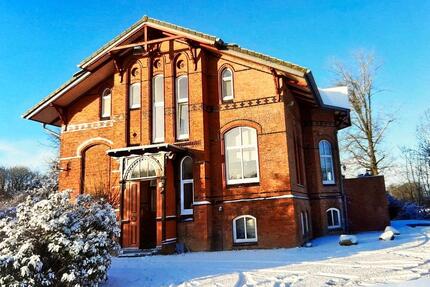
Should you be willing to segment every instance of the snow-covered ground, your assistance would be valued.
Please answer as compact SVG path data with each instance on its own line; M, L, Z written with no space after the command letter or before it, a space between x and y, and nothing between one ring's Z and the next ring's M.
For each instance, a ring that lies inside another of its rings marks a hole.
M313 247L307 248L274 249L270 250L252 250L213 252L199 252L180 255L142 257L138 258L115 258L109 273L109 281L103 285L107 287L122 286L274 286L362 286L385 284L382 286L430 286L430 227L418 227L412 228L405 224L417 221L395 221L391 223L402 233L392 241L379 241L378 237L381 232L369 232L357 234L359 245L346 247L338 245L338 236L328 236L312 240Z

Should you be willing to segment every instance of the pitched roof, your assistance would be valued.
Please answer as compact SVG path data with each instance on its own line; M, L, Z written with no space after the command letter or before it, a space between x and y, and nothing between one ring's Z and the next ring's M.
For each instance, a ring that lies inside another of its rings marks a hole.
M139 31L146 25L153 28L158 28L162 30L169 31L174 34L180 34L187 38L219 48L219 52L248 59L304 79L308 83L311 90L316 97L319 103L323 105L317 88L311 73L307 68L279 59L234 45L226 44L220 39L215 36L203 33L176 25L145 16L82 61L78 66L82 69L70 78L67 82L46 97L22 115L25 118L48 123L47 118L52 119L49 123L59 125L58 119L54 122L55 108L51 104L58 100L62 105L68 101L60 101L63 95L69 93L73 88L81 91L85 89L81 86L89 87L84 82L94 78L101 78L93 75L95 74L87 69L91 64L96 63L98 59L103 59L103 57L110 57L109 53L111 49L122 44Z

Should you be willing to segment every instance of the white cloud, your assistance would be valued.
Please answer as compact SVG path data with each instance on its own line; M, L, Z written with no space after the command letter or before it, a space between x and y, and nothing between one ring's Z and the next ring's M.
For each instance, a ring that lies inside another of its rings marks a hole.
M49 146L48 142L39 142L41 141L27 139L23 140L6 140L0 138L0 166L26 166L32 169L42 171L46 169L48 161L55 156L55 150Z

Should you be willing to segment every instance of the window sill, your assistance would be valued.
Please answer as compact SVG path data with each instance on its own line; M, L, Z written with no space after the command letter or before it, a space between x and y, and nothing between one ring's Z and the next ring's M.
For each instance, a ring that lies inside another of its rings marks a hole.
M129 107L129 110L137 110L141 108L140 106L135 106L137 107Z
M337 185L336 182L323 182L321 183L325 186L333 186Z
M234 241L233 246L251 246L255 245L254 246L258 245L258 241L252 241L250 242L235 242Z
M184 223L190 222L194 222L194 219L193 214L188 215L184 214L181 214L179 218L179 222Z
M107 117L100 117L100 121L106 121L111 119L111 117L109 116Z
M259 186L260 184L260 182L244 182L242 183L227 183L226 187L229 188L235 188L246 187Z

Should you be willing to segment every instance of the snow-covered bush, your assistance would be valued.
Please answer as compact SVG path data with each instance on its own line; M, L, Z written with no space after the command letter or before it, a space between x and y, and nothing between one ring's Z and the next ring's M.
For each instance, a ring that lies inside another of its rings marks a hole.
M396 198L391 195L387 195L389 210L391 220L392 219L430 219L430 208L425 207L417 204L413 202L403 201Z
M111 263L111 255L119 249L116 240L119 235L119 229L116 221L115 212L109 204L94 201L90 196L80 195L75 202L71 201L69 192L51 194L48 199L35 199L35 197L29 197L22 203L17 206L15 217L7 216L0 220L0 286L96 286L106 278L108 269Z

